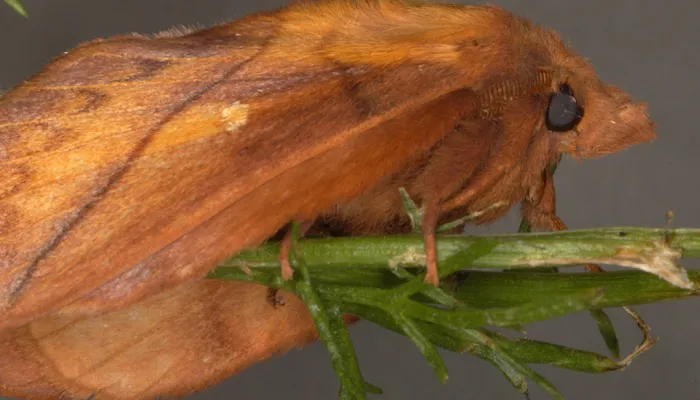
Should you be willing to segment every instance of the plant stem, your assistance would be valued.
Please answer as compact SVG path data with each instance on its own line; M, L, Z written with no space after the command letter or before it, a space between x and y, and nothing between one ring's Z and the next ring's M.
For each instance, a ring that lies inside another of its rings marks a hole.
M645 269L661 276L679 286L689 287L684 271L675 264L678 257L691 258L700 256L700 230L678 229L674 230L635 228L608 228L604 229L488 236L440 236L437 241L439 265L451 268L455 265L465 268L501 269L518 267L527 268L546 266L571 266L589 263L613 264ZM310 269L327 269L334 270L329 276L338 273L348 272L353 276L358 269L396 267L414 268L424 266L423 240L417 236L393 236L389 237L362 237L311 239L300 241L298 245ZM221 264L209 277L215 278L227 267L245 267L253 269L275 269L279 267L277 260L278 243L268 243L255 250L245 251ZM668 234L671 238L670 243L664 242Z
M334 365L342 382L341 398L361 398L369 387L361 377L347 333L340 322L340 313L349 313L409 336L428 360L441 380L447 379L447 372L433 345L456 351L466 351L495 365L518 391L527 393L526 377L540 385L556 399L562 395L544 378L531 369L528 365L542 363L578 371L604 372L623 368L655 343L643 322L633 313L644 336L641 344L623 360L618 362L599 354L528 339L512 339L483 328L489 325L516 326L586 309L595 312L604 337L614 338L614 330L600 309L696 296L694 286L700 283L700 271L685 272L678 264L679 258L700 258L700 230L678 229L608 228L590 230L486 236L439 236L437 240L441 281L441 288L423 285L420 273L425 263L422 238L418 236L360 237L303 240L293 243L303 280L285 281L280 278L277 243L268 243L255 250L241 252L217 267L207 278L254 282L296 293L309 305L324 342L333 356ZM539 267L572 266L588 263L620 264L656 274L628 270L603 273L555 273L538 271ZM509 270L504 272L476 271L472 268ZM527 270L512 271L513 267Z

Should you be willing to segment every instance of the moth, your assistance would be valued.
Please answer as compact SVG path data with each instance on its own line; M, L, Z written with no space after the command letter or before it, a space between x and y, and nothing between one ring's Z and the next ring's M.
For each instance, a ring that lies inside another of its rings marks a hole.
M437 285L439 256L435 250L435 226L460 216L481 212L476 223L491 222L517 204L533 227L542 231L566 228L555 214L553 181L546 168L563 154L579 159L603 156L656 138L644 104L598 79L590 64L563 43L556 33L494 6L462 6L406 3L396 0L302 3L198 31L173 31L151 36L131 34L85 43L55 59L41 72L0 98L0 328L19 327L47 314L83 318L124 309L201 278L219 261L243 249L257 246L292 221L304 221L304 226L344 234L380 234L405 232L410 227L402 208L398 188L403 187L422 206L427 282ZM283 276L292 274L282 253Z

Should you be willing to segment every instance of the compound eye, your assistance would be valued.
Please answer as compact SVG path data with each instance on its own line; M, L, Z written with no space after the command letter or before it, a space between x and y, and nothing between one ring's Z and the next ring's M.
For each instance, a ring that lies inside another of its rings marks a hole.
M578 103L574 96L573 91L569 85L563 84L560 87L558 92L554 93L550 96L549 104L546 113L546 124L549 130L557 132L565 132L575 128L580 121L583 115L583 109Z

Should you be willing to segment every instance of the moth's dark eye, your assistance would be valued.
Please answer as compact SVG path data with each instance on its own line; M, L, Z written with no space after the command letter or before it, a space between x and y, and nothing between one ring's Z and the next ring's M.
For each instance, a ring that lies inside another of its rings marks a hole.
M573 129L579 122L583 115L583 110L574 96L573 91L568 85L565 84L560 86L559 91L551 95L546 113L546 124L549 130L557 132L564 132Z

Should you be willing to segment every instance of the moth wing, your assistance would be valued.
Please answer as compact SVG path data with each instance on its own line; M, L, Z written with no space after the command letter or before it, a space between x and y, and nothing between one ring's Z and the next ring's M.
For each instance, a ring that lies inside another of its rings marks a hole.
M32 399L82 398L125 399L184 396L220 381L274 355L278 355L317 339L316 330L303 302L292 294L279 292L284 298L285 305L274 309L266 299L266 287L251 283L203 280L185 284L172 290L157 294L124 309L97 315L81 317L53 315L38 319L23 327L3 330L0 334L0 379L3 383L0 392L3 396Z
M123 306L150 293L205 274L217 262L242 248L255 246L293 218L311 218L341 199L357 194L432 145L451 130L458 117L475 106L473 93L467 88L485 77L474 71L452 70L444 64L403 62L392 66L362 67L329 61L327 55L310 52L290 56L274 38L275 20L261 17L240 24L186 36L154 40L137 36L116 38L84 45L53 62L47 69L0 99L0 171L4 184L0 191L0 300L3 310L2 327L20 324L35 316L61 308L79 313Z

